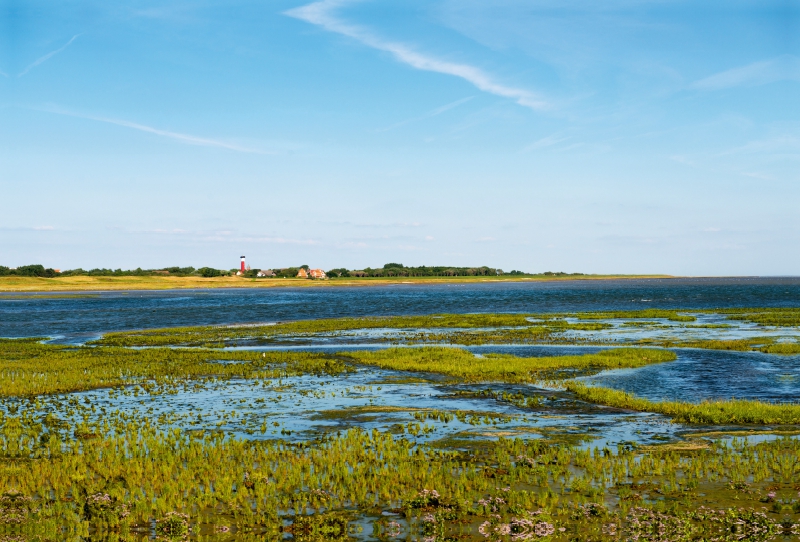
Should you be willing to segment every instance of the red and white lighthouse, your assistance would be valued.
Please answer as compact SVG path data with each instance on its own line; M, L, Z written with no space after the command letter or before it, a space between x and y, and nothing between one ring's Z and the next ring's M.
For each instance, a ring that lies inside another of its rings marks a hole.
M240 266L240 271L243 275L245 273L246 269L246 261L245 256L241 256L240 259L241 259Z

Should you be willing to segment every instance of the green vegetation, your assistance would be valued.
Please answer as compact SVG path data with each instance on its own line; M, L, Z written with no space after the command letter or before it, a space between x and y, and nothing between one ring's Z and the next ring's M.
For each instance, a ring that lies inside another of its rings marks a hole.
M562 378L584 372L668 362L677 357L670 349L614 348L590 354L525 358L506 354L475 355L464 349L432 346L338 353L228 351L196 347L349 334L362 330L394 330L387 339L414 342L578 342L571 332L609 330L606 318L688 321L681 310L606 312L603 317L580 315L577 323L564 319L570 315L486 314L327 319L260 326L174 328L108 334L90 347L44 344L35 339L0 339L0 541L141 542L146 539L219 542L291 539L299 542L352 541L365 525L379 540L551 540L766 541L800 532L800 439L778 436L755 445L714 428L687 441L640 447L634 443L582 448L563 444L568 433L575 442L589 442L598 435L575 418L557 436L555 426L534 425L534 418L565 417L585 411L584 401L623 409L661 413L686 424L753 425L761 433L774 426L800 426L800 405L737 401L691 403L650 401L615 390L596 388ZM460 402L455 409L373 404L383 387L426 385L433 380ZM794 354L799 344L768 339L694 341L701 347ZM296 430L283 420L304 415L308 404L316 405L311 416L327 426L307 441L280 440ZM165 412L153 407L156 397L177 395L176 404L195 393L224 396L223 410L200 401ZM343 372L377 373L366 366L409 372L371 381L366 377L353 386L331 385ZM523 384L561 377L562 391L547 391ZM382 416L394 425L368 431L351 428ZM434 440L437 426L469 425L446 439ZM328 406L327 397L342 397L346 408ZM486 401L473 410L460 401ZM258 404L275 403L274 410L255 410ZM109 388L81 396L69 392ZM115 411L109 404L135 405ZM537 438L505 438L523 433Z
M155 329L136 331L109 333L93 344L112 346L152 346L175 345L187 346L206 345L220 345L233 341L252 338L271 338L305 336L313 334L365 329L383 329L490 328L512 326L533 326L525 314L443 314L438 315L350 318L304 320L273 325L239 326L208 326Z
M230 272L208 267L195 268L178 266L146 270L139 268L131 270L97 268L89 270L78 268L57 273L54 269L46 269L41 265L28 265L14 269L0 265L0 276L14 275L51 278L59 276L143 276L165 274L176 276L185 276L196 275L204 277L214 277L226 275ZM495 276L504 274L502 270L485 266L475 267L430 266L408 267L395 263L388 263L381 268L358 270L348 270L344 268L333 269L327 273L331 278L366 277L456 277L479 276ZM300 268L309 269L308 265L273 270L276 278L295 278ZM572 276L565 273L546 272L544 276ZM255 278L258 269L251 269L250 278ZM519 271L512 271L510 275L525 275ZM582 276L582 273L574 273L573 276Z
M728 319L754 323L764 326L791 327L800 327L800 309L796 308L755 308L753 309L721 309L708 311L727 315Z
M680 314L680 312L687 312L685 311L660 309L643 309L645 310L622 311L578 312L574 316L582 320L615 319L647 319L660 318L678 322L689 322L696 321L696 317L690 315Z
M52 278L29 276L0 276L0 291L32 291L145 290L243 288L303 287L359 287L413 283L419 285L448 283L466 284L491 281L498 282L569 280L603 280L616 279L621 280L647 278L667 278L667 276L599 275L524 274L512 272L501 275L469 275L405 277L401 276L365 277L334 277L334 280L307 280L295 278L297 268L275 269L275 276L257 277L257 268L242 276L236 274L237 270L218 270L203 272L198 269L190 275L178 275L160 270L127 271L102 269L89 271L77 270L57 274ZM220 276L213 276L216 271L220 272Z
M11 268L4 266L0 266L0 276L10 276L29 277L50 278L83 276L94 277L127 277L160 276L166 275L180 277L198 276L205 277L212 277L227 276L230 272L207 267L196 269L192 267L181 267L177 266L145 270L139 268L132 270L98 268L87 270L81 268L59 271L36 264Z
M533 277L558 277L563 278L588 276L583 273L571 273L547 271L542 273L528 273L517 270L505 272L501 269L492 268L487 266L469 267L433 266L408 267L398 263L388 263L380 268L365 268L361 270L351 270L344 268L337 268L329 270L326 274L331 278L373 277L483 277L503 275Z
M695 321L695 317L680 310L647 309L643 310L565 314L448 314L326 319L279 323L274 325L209 326L159 329L110 333L93 344L111 346L192 346L215 347L265 343L287 340L311 340L325 336L356 337L359 331L378 330L379 334L371 336L370 340L400 344L442 344L465 345L500 344L578 344L615 345L616 337L610 334L578 335L574 331L601 331L615 328L614 324L600 320L624 320L617 326L622 329L632 328L670 330L670 325L657 322L651 319L659 318L675 322ZM627 342L630 346L678 347L744 351L757 351L773 354L798 354L797 342L783 342L774 336L763 336L740 339L705 339L675 337L638 338ZM703 324L702 329L732 329L731 324ZM758 309L748 309L748 314L755 315ZM579 322L571 322L568 318L578 318Z
M363 351L343 353L342 356L347 356L359 363L395 370L439 373L470 382L498 381L511 383L518 382L534 382L541 379L543 372L566 369L597 369L637 367L655 363L661 363L676 360L676 355L668 350L627 348L606 350L597 353L571 356L538 357L524 358L503 354L487 354L481 357L477 357L468 351L455 348L437 347L425 347L421 348L394 348L377 351Z
M21 266L17 268L11 268L4 266L0 266L0 276L38 277L51 278L57 276L55 269L47 268L41 265L28 265L26 266Z
M332 269L326 273L331 278L368 277L446 277L469 276L493 276L502 275L504 271L485 266L475 267L426 266L414 267L407 267L398 263L387 263L383 267L374 269L368 267L362 270L350 270L343 268Z
M720 340L699 340L677 341L670 340L660 341L654 341L655 343L667 348L672 347L694 348L715 350L734 351L752 351L756 350L757 345L766 341L771 343L771 339L767 338L763 339L742 339Z
M584 401L620 408L639 411L660 413L671 417L680 422L696 424L756 424L760 425L791 424L800 424L800 404L774 404L755 401L738 400L722 401L708 401L697 404L671 401L655 402L636 397L626 392L605 388L588 386L580 382L570 381L565 384L565 388Z
M760 351L766 353L772 354L787 355L800 354L800 343L794 342L783 342L781 343L775 343L762 346L757 349Z
M320 354L297 352L233 352L190 349L151 348L144 349L72 347L42 344L35 339L12 340L0 338L0 396L11 397L30 396L128 385L146 380L153 380L157 383L185 381L210 376L220 377L261 378L292 374L320 373L335 374L346 369L340 360Z
M204 267L197 269L193 267L182 267L175 266L157 269L144 270L140 268L134 270L130 270L97 268L89 270L84 270L80 268L70 270L66 270L54 276L62 277L79 276L102 277L122 277L131 276L135 277L146 276L167 276L184 277L195 276L210 277L227 276L229 272L208 267Z
M730 351L753 352L758 352L781 355L791 355L800 353L800 343L794 342L777 342L775 337L764 336L745 339L730 339L724 340L716 339L679 341L675 340L641 340L638 344L671 348L675 347Z
M145 380L164 381L186 380L207 376L253 378L264 378L278 374L337 373L347 369L341 360L347 359L362 364L397 370L435 372L468 381L532 382L538 379L542 372L563 369L596 369L640 366L674 360L676 356L668 350L645 349L614 349L586 355L531 358L494 354L478 357L465 350L454 348L395 348L374 352L349 352L334 356L319 353L274 351L270 352L225 351L201 349L146 348L137 350L118 347L73 347L43 344L34 339L0 339L0 378L5 383L0 390L1 396L29 396L127 385Z
M376 537L397 537L401 532L433 540L474 539L507 540L508 533L525 535L519 539L586 540L737 540L764 541L794 532L800 519L796 486L800 459L800 441L788 438L758 444L709 442L699 446L652 448L641 451L628 447L587 450L518 439L500 439L456 452L418 445L387 433L352 430L316 445L224 439L214 434L201 435L159 430L146 420L136 419L99 425L73 427L27 416L0 417L0 453L4 459L0 472L0 528L12 533L75 542L89 538L128 541L139 540L138 532L155 530L161 540L185 540L190 533L205 540L246 540L279 539L288 532L298 541L348 540L359 520L371 522Z
M222 271L217 269L207 267L203 267L196 270L197 274L205 278L210 278L222 276L226 273Z

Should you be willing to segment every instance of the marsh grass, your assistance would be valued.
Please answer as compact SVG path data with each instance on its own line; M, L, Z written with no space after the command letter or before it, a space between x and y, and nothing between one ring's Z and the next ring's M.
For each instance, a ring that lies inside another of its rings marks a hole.
M698 340L674 341L670 340L662 341L655 341L655 343L667 348L672 347L692 348L716 350L731 351L752 351L756 349L757 345L767 342L772 342L772 338L751 338L749 339L732 339L728 340L724 339Z
M169 328L109 333L91 344L111 346L220 346L231 341L254 338L272 339L278 337L288 337L356 330L383 329L492 328L520 326L531 327L532 323L527 319L529 315L521 314L433 314L435 315L322 319L279 323L272 325L206 326Z
M747 400L705 401L697 404L684 402L670 401L655 402L621 391L607 388L588 386L582 382L570 381L564 384L566 390L571 392L584 401L623 409L664 414L679 422L694 424L725 425L747 424L760 425L787 425L800 424L800 404L776 404Z
M36 339L0 339L0 396L13 397L70 392L107 387L125 386L150 379L158 383L186 381L206 376L252 378L296 374L336 374L348 368L340 360L328 355L304 352L239 352L164 348L132 349L113 347L79 347L43 344ZM240 363L219 363L235 361Z
M800 342L776 342L776 338L772 336L761 336L744 339L725 339L691 340L678 341L674 340L650 340L640 341L640 343L667 348L692 348L727 351L752 352L758 352L781 355L792 355L800 353Z
M218 537L204 536L202 540L231 540L226 525L268 539L280 539L283 531L303 540L338 539L355 528L351 521L363 514L377 519L387 512L413 534L460 533L468 540L488 530L500 533L513 529L566 534L563 539L600 539L610 524L627 533L623 539L650 540L647 529L656 529L660 540L758 540L770 539L743 535L788 533L798 521L796 490L800 442L785 438L753 445L736 439L729 443L708 441L703 445L605 449L585 449L520 438L464 439L427 447L387 433L351 430L321 442L292 445L280 442L255 442L161 430L145 419L130 419L96 428L97 438L76 440L66 432L50 431L34 417L0 417L0 531L35 533L37 528L81 532L88 528L103 539L118 540L115 534L151 530L154 524L165 539L178 530L177 540L208 526L223 534ZM765 501L772 508L769 514L758 515ZM642 517L657 521L649 527L642 526ZM758 519L757 529L744 519Z
M276 337L363 329L364 319L343 319L260 327L194 328L113 334L103 346L82 347L41 344L38 340L0 340L0 393L5 414L0 411L0 540L129 540L132 536L208 540L346 539L355 531L354 519L377 518L374 532L389 540L401 525L407 539L520 539L597 540L766 540L800 531L800 440L787 437L752 445L743 439L690 441L638 448L633 445L586 449L536 439L508 438L518 429L478 430L427 446L415 438L431 421L448 423L455 419L478 426L505 420L505 414L487 410L418 410L376 405L319 414L343 420L373 413L395 413L412 419L400 437L381 431L344 430L306 442L238 439L225 430L225 420L242 417L244 400L232 398L216 427L203 431L208 412L192 411L198 431L184 432L171 425L172 417L137 411L97 412L89 397L40 395L107 387L107 395L134 394L143 406L154 393L169 393L179 387L209 392L201 383L205 378L244 378L285 396L287 406L303 393L325 398L323 391L290 386L281 376L321 374L335 376L355 363L409 372L411 385L415 372L434 373L444 382L535 382L552 373L641 366L675 360L673 351L648 348L618 348L585 355L525 358L504 354L476 356L460 348L396 348L374 352L348 352L336 355L289 352L224 351L196 348L161 348L177 344L219 344L252 337L254 332ZM800 423L800 405L776 405L745 400L702 403L652 402L620 392L569 381L564 386L579 399L626 409L658 412L687 423L784 425ZM522 333L549 338L576 326L552 315L533 323L523 315L440 315L436 316L365 319L375 328L451 330L459 334ZM463 393L532 410L541 407L542 395L516 385L516 391L490 390ZM635 311L633 318L671 318L662 312ZM744 341L748 349L782 345ZM578 430L576 419L575 443L593 436ZM589 317L578 326L605 326ZM531 429L547 436L547 428ZM153 348L123 348L134 344Z
M753 323L763 326L790 327L800 327L800 309L796 308L744 308L740 309L716 309L712 311L706 311L726 315L728 319Z
M348 352L340 354L358 363L387 369L418 372L431 372L447 375L468 382L496 381L513 383L520 382L534 382L540 379L542 372L562 369L600 369L637 367L676 360L677 355L667 350L628 348L604 350L594 354L526 358L503 354L487 354L479 358L467 350L442 347L425 347L421 348L393 348L377 351Z
M668 329L670 325L652 319L656 318L681 323L696 321L696 317L680 309L644 309L646 310L535 314L447 314L307 320L266 325L210 326L156 329L110 333L89 344L101 346L142 347L173 346L196 347L220 347L265 344L279 344L283 341L298 341L337 337L343 340L357 340L362 332L375 331L369 341L396 344L447 344L467 346L493 344L553 344L616 345L618 338L600 333L591 335L571 333L634 327ZM626 342L632 346L682 347L744 351L759 351L772 354L797 354L793 346L770 346L777 342L775 337L764 336L744 339L685 339L641 338ZM788 326L795 321L795 311L780 309L722 309L717 311L703 310L691 311L698 313L718 313L734 319ZM732 329L732 323L685 325L686 329ZM608 319L624 321L614 323L600 321ZM576 317L578 322L568 320Z
M409 538L465 539L540 532L561 540L617 539L700 540L759 540L791 532L800 522L800 441L788 437L754 445L742 440L672 443L662 446L582 449L553 442L546 428L533 429L548 439L509 438L522 428L477 430L427 446L420 441L428 421L448 423L456 419L478 426L504 422L508 415L492 411L412 409L373 405L319 414L344 421L375 412L409 417L401 436L379 431L344 430L306 442L238 439L224 430L224 420L241 416L241 402L232 400L216 429L202 430L206 412L191 412L199 430L186 433L171 426L169 416L126 411L94 413L94 404L87 398L50 396L42 416L36 414L41 394L110 386L107 394L141 393L141 400L179 385L190 388L209 376L247 379L285 395L287 405L302 394L320 391L296 388L280 379L282 375L339 374L355 363L411 372L434 373L454 382L534 382L555 371L637 367L676 359L670 350L637 348L610 349L586 355L528 358L495 353L477 357L462 348L400 348L333 355L292 352L223 351L197 348L123 348L119 346L74 347L42 344L36 340L4 340L0 342L0 375L7 414L0 414L0 537L47 530L47 540L66 539L69 533L121 541L131 532L212 540L280 539L290 534L297 540L348 539L357 519L395 517ZM567 382L565 387L582 400L634 410L657 411L690 424L787 424L800 422L800 406L738 401L699 404L650 402L619 392ZM541 396L520 391L470 391L471 395L534 410L541 406ZM376 533L389 533L396 527L377 519ZM485 332L487 321L473 317L474 331ZM593 434L575 431L574 442L585 442ZM187 334L180 339L205 341L207 336ZM454 319L451 324L461 333L470 329ZM174 340L164 333L155 340Z
M613 319L665 319L677 322L689 322L696 321L696 317L691 315L681 314L689 311L683 310L655 309L644 309L642 310L615 311L581 312L575 313L574 316L582 320Z
M779 343L775 343L762 346L758 348L759 351L770 354L789 355L800 354L800 343L796 342L783 342Z

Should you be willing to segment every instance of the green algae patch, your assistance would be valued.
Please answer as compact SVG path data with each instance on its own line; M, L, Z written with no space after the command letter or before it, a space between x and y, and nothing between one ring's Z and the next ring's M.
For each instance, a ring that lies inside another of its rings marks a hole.
M602 405L631 410L664 414L679 422L691 424L708 424L712 425L735 424L778 425L800 424L800 404L777 404L748 400L706 401L698 404L673 401L656 402L641 398L625 392L608 388L588 386L584 383L572 381L565 384L565 389L573 393L581 400Z
M495 381L512 383L537 381L543 372L561 369L576 369L587 368L604 369L637 367L676 360L677 356L668 350L655 349L623 348L605 350L597 353L580 355L524 358L505 354L489 354L479 357L464 349L439 347L394 348L378 351L347 352L342 354L357 363L395 370L438 373L458 378L467 382Z

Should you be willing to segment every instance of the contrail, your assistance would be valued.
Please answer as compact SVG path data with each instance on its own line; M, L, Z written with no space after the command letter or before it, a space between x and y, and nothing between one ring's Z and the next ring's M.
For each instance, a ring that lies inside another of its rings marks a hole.
M44 62L65 49L71 44L72 44L75 39L81 35L77 34L70 39L66 44L59 48L41 57L25 68L17 77L21 77L29 72L30 70Z
M274 155L278 153L259 150L241 146L217 140L164 130L141 124L124 120L80 114L56 108L41 109L47 112L102 122L133 129L169 138L193 145L222 148L239 152L267 155Z
M387 52L393 55L395 59L416 69L450 75L463 79L482 91L513 100L520 105L536 110L548 109L551 105L534 93L525 89L507 86L497 82L489 75L472 65L442 60L419 52L404 44L387 41L360 27L346 23L336 18L332 12L344 3L340 0L322 0L303 6L288 10L284 14L321 27L329 31L350 37L369 47Z

